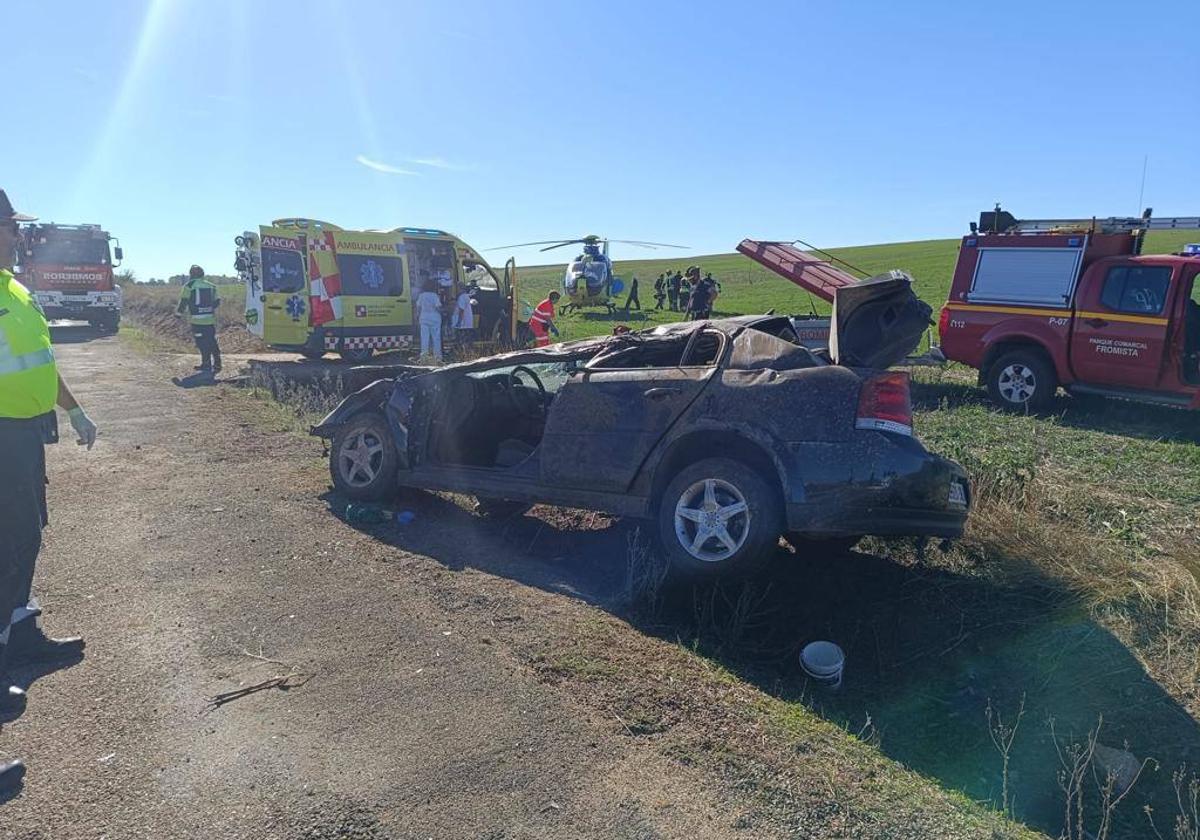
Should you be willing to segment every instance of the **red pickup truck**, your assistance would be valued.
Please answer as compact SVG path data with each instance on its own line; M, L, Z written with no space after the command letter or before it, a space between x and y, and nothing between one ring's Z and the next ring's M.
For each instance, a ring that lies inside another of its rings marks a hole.
M1154 219L1148 209L1142 217L1078 220L1018 220L998 208L983 214L962 242L949 296L940 316L941 349L947 358L979 369L981 382L998 405L1014 410L1036 410L1049 404L1060 385L1070 392L1096 394L1200 410L1200 246L1190 245L1176 255L1140 255L1146 230L1200 228L1200 218Z

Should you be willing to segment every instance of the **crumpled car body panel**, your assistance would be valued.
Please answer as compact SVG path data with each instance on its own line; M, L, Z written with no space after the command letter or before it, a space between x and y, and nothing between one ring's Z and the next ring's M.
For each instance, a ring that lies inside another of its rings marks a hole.
M863 382L873 371L833 363L828 354L799 346L789 319L780 315L744 317L665 325L652 330L511 352L374 384L350 397L313 430L327 438L356 411L375 410L385 414L405 448L398 480L401 485L522 501L602 510L620 515L653 516L662 487L686 464L703 457L734 457L756 463L779 491L789 530L813 536L860 534L909 534L951 537L960 535L968 510L949 504L949 484L968 484L961 466L926 451L914 437L856 428L856 413ZM900 322L913 323L902 302L903 285L889 281L847 302L841 314L853 331L899 301ZM562 373L542 396L517 365L530 367L539 377ZM520 408L540 399L544 416L530 418Z

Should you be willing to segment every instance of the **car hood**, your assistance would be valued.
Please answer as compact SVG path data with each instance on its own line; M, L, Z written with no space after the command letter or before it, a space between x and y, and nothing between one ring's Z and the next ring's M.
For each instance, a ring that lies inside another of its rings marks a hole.
M829 347L832 360L837 364L845 366L884 369L901 361L916 349L922 336L931 324L932 308L918 298L912 288L912 278L903 271L892 271L835 290Z

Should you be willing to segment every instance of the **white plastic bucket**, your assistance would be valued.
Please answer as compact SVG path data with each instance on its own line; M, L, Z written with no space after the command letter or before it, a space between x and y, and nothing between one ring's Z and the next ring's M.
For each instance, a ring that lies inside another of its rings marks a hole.
M804 672L815 681L831 688L838 688L841 684L845 658L843 651L838 645L828 641L816 641L805 645L800 654L800 665Z

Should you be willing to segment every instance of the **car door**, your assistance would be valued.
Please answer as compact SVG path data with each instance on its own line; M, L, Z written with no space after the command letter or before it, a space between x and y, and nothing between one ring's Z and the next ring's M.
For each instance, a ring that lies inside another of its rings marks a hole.
M674 365L654 367L586 368L571 375L552 403L540 449L541 478L545 484L604 492L625 492L657 442L701 393L718 368L725 353L724 335L715 331L698 330ZM705 348L702 355L696 348L702 344Z
M1071 363L1076 376L1083 382L1091 385L1151 389L1158 387L1164 368L1164 354L1167 344L1170 306L1175 286L1171 265L1136 260L1108 265L1079 291L1071 344Z
M309 298L303 239L293 231L263 227L261 231L261 273L258 306L247 309L261 314L262 322L258 327L259 333L269 345L298 346L304 344L309 334L310 326Z

